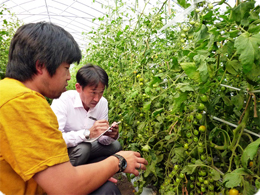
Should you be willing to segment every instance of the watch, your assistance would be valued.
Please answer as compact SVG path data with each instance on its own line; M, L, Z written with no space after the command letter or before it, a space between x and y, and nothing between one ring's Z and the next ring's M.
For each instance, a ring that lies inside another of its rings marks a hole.
M86 129L83 134L84 134L85 138L87 139L91 138L89 137L90 135L90 131Z
M116 154L112 155L116 157L119 159L119 165L118 163L119 169L120 170L116 173L122 172L126 169L127 165L127 162L123 156Z

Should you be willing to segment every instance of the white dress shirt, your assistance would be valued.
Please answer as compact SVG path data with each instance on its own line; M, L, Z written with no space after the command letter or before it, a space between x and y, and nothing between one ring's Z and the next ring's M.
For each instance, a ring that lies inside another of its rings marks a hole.
M82 142L87 141L84 135L84 131L91 128L95 121L89 118L91 116L99 120L103 119L108 120L108 102L103 96L98 103L94 108L90 108L88 112L84 108L78 92L75 90L70 90L63 93L58 99L54 99L51 105L52 110L56 114L59 125L59 129L62 133L64 139L68 147L73 147ZM104 145L108 145L115 141L114 139L108 136L102 135L98 140L98 142Z

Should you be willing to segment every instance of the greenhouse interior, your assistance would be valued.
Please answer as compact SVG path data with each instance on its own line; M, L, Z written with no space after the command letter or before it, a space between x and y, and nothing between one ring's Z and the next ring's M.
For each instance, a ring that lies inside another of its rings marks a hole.
M143 165L145 170L141 170L141 162L138 175L125 171L117 177L118 187L123 177L128 184L125 188L129 188L130 192L119 189L123 195L226 195L260 195L260 0L254 0L95 0L91 1L77 0L0 0L0 84L9 77L8 69L12 40L19 27L30 23L47 22L61 27L71 34L80 49L81 59L79 63L75 59L69 69L70 77L66 90L78 91L77 86L78 81L76 76L81 67L91 64L101 67L109 77L108 83L101 95L108 101L108 124L112 125L115 121L119 122L117 139L123 150L137 152L148 162ZM50 106L55 99L42 94ZM1 146L7 140L3 138L2 128L4 123L0 122L1 130ZM5 117L3 103L0 103L1 117ZM0 161L3 161L4 146L0 148ZM4 189L5 185L0 185L0 194L8 194ZM0 91L0 99L5 96Z

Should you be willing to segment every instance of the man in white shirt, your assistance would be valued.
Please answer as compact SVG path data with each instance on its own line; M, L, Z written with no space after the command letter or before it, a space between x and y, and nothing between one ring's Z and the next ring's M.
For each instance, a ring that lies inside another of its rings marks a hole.
M103 93L106 87L108 87L108 75L101 67L94 65L88 64L79 69L76 75L77 82L75 86L77 90L70 90L63 93L62 94L59 99L54 99L51 105L51 107L57 117L59 125L59 130L61 131L68 148L69 157L72 164L74 166L100 161L121 150L121 145L117 140L119 136L118 129L118 125L114 122L112 125L111 131L107 132L96 141L91 143L85 142L90 138L94 138L101 134L100 133L109 128L108 115L108 101L103 97Z

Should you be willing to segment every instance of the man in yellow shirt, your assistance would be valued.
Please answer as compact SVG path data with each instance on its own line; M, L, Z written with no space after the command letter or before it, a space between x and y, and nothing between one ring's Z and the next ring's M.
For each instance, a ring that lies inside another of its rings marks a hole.
M22 194L120 194L119 189L111 182L107 180L119 171L138 175L138 169L146 169L147 162L138 152L128 151L121 151L100 162L91 164L74 167L70 163L67 151L67 147L58 128L58 123L56 118L44 96L51 98L57 98L66 90L67 82L70 78L69 68L71 63L80 61L81 57L81 53L77 44L71 35L62 28L53 24L41 22L27 24L22 26L18 29L11 42L9 53L9 59L6 72L6 78L0 81L0 192L13 195Z

